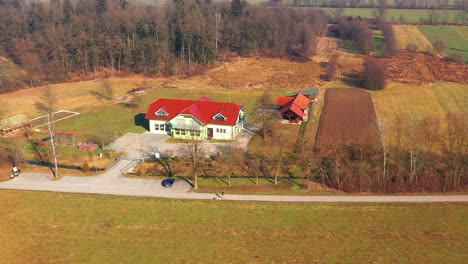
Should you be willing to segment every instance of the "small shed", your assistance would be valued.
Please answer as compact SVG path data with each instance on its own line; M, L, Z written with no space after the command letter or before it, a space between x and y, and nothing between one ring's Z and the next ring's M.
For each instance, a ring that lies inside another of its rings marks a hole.
M55 134L54 138L59 145L71 146L75 146L76 142L76 132L58 131Z
M0 134L3 136L7 136L12 135L26 131L32 129L32 120L22 113L21 115L14 116L6 119L0 120Z

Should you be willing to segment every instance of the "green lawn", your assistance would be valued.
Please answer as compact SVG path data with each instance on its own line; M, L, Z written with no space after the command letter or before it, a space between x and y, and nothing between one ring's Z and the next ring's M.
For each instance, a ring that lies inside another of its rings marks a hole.
M338 192L314 190L307 190L306 182L299 179L287 179L280 177L276 186L274 183L274 178L266 178L260 177L258 186L256 183L256 177L242 178L231 178L231 186L228 185L229 181L228 177L218 178L214 178L198 177L199 185L197 192L221 193L222 192L234 194L262 194L269 195L267 194L282 195L342 195Z
M162 88L153 91L145 95L141 96L142 101L139 107L135 108L130 108L126 107L122 104L115 104L107 103L92 107L88 107L83 109L80 115L58 122L57 126L59 130L76 131L78 140L87 140L97 134L107 142L128 132L135 132L139 133L144 132L147 128L147 121L143 118L150 103L158 98L164 97L168 98L197 99L202 96L207 96L216 101L229 101L229 96L228 91L222 90L208 90L204 91L170 88ZM231 91L230 96L231 101L244 105L247 111L247 119L252 114L255 109L255 102L262 92L244 91Z
M425 9L388 9L387 20L398 22L401 15L403 18L405 23L420 23L421 18L426 19L428 15L429 10ZM349 16L359 16L365 18L373 18L374 16L373 11L376 9L370 8L344 8L344 15ZM448 10L448 23L458 23L457 18L457 10ZM320 8L326 10L331 15L334 8ZM439 17L443 15L443 10L437 10Z
M438 40L442 41L446 44L446 48L444 52L448 54L457 53L461 53L464 57L466 62L468 59L468 38L464 37L462 33L466 34L466 27L461 27L458 31L455 27L445 26L418 26L419 30L428 38L431 43L433 43Z
M171 200L144 198L37 192L1 191L0 195L2 220L0 226L0 253L4 262L13 263L250 263L343 263L462 263L468 256L466 247L468 230L466 219L468 215L468 204L345 204L245 202Z
M384 37L381 31L379 30L373 30L374 37L374 41L375 49L374 51L379 55L381 55L385 52L384 47Z

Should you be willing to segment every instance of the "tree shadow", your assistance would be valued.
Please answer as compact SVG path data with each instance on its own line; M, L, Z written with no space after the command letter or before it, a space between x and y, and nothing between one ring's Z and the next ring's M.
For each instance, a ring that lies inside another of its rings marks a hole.
M343 83L356 88L362 88L363 78L363 76L359 74L355 73L343 73L343 80L342 78Z
M140 113L134 116L134 123L137 127L138 126L145 128L145 130L149 131L149 124L148 120L145 119L145 115L144 113Z

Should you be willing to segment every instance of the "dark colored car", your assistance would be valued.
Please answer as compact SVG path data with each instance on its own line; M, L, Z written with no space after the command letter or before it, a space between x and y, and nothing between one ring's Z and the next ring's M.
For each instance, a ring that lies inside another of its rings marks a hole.
M173 183L174 185L175 180L172 178L168 178L164 180L161 183L162 186L166 188L168 188L172 187Z

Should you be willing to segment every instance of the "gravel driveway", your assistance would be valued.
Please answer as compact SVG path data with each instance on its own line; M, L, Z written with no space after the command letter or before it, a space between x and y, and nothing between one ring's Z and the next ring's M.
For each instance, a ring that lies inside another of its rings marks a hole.
M171 152L180 156L184 151L185 145L182 143L169 143L168 141L171 137L167 135L154 134L149 132L145 132L140 134L134 133L128 133L112 142L106 147L119 151L125 151L128 155L129 158L144 158L153 156L155 152L164 153L167 151ZM221 152L223 147L227 146L230 143L226 142L226 143L217 141L217 142L206 141L202 143L202 147L206 155L214 156L217 152ZM242 132L234 141L234 146L246 150L252 135L246 132Z
M35 190L65 192L89 193L110 194L145 196L158 195L169 195L177 193L184 193L190 191L190 185L183 180L178 179L171 188L165 188L161 186L161 180L153 179L141 179L125 177L119 171L132 161L126 160L121 160L116 166L102 174L94 176L66 176L54 182L51 174L26 172L15 178L9 181L0 183L0 189L10 189Z

